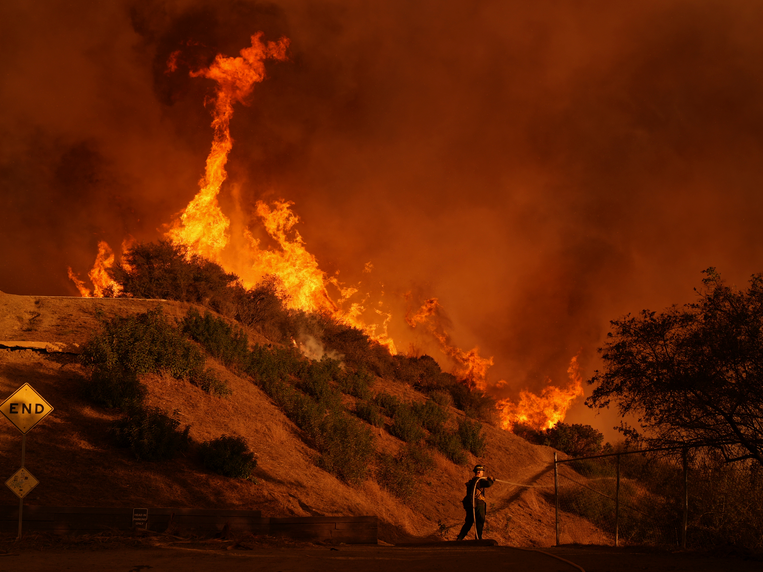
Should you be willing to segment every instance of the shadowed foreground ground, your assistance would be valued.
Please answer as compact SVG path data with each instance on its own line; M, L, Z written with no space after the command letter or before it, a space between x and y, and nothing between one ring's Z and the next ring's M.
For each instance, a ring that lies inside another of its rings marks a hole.
M167 572L180 570L184 572L255 571L262 572L389 572L461 572L469 570L500 571L563 572L581 570L588 572L684 571L709 572L732 570L736 572L760 572L762 562L738 557L722 557L691 553L677 553L596 547L567 547L532 550L495 546L475 546L468 543L413 546L323 546L309 545L287 546L250 546L229 541L162 543L149 546L99 548L94 546L69 548L62 547L30 548L5 544L6 553L0 553L0 569L33 572L97 571L102 572Z

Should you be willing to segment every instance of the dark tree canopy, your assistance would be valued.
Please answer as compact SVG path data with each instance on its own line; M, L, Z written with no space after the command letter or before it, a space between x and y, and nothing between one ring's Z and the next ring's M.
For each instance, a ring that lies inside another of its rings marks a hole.
M603 448L603 434L596 429L589 425L577 424L567 424L560 422L551 428L541 430L535 429L530 425L518 423L511 428L513 433L532 443L553 447L573 457L591 456L601 452Z
M230 298L237 280L237 276L225 272L220 266L197 255L189 254L184 247L163 240L156 243L139 243L134 245L125 253L123 261L111 270L112 277L123 287L122 295L140 298L169 299L189 302L206 303L212 298Z
M622 415L636 414L643 429L641 435L633 428L621 424L620 430L629 436L641 438L653 445L706 445L718 449L728 461L754 459L763 465L763 275L752 275L748 290L736 290L726 285L713 267L704 272L706 276L696 302L680 306L673 306L661 313L644 310L636 317L628 316L612 322L606 344L600 350L605 368L603 372L596 371L589 383L597 385L586 405L600 408L615 403Z

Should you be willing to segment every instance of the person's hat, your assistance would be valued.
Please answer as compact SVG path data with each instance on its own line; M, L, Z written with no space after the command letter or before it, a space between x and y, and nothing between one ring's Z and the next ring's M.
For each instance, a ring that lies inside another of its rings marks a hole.
M475 473L479 471L484 471L484 466L480 464L479 464L474 467L473 472Z

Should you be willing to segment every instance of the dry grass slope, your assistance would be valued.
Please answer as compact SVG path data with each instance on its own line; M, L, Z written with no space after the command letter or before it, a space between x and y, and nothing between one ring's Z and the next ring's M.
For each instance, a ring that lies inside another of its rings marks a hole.
M27 381L52 404L56 410L27 436L26 467L41 482L24 501L27 505L82 506L239 508L261 510L264 516L378 515L381 539L391 543L415 539L454 539L464 517L460 504L465 482L471 475L468 467L455 465L435 452L436 469L418 478L412 499L404 503L370 480L354 488L315 466L316 451L304 444L297 429L258 387L209 358L208 363L234 392L229 398L215 397L190 384L166 376L150 375L143 380L148 389L148 404L174 412L198 442L226 435L242 436L257 455L256 482L226 478L206 472L190 457L167 462L137 462L127 450L115 448L106 430L121 413L93 406L81 397L80 387L86 373L75 357L97 327L99 311L108 316L143 312L160 304L168 318L183 318L191 305L151 300L63 298L0 294L0 400ZM468 460L485 464L493 477L537 487L526 489L498 482L490 491L487 536L503 544L522 546L548 546L554 543L554 514L548 493L553 492L552 449L533 445L497 427L484 425L487 447L483 457ZM20 467L21 434L3 418L0 423L0 476L4 481ZM563 543L604 543L609 539L586 521L566 516ZM373 389L418 402L425 399L408 385L377 378ZM383 430L373 428L378 450L395 453L403 444ZM18 501L10 489L0 487L0 504L12 506ZM248 330L252 343L268 341ZM451 423L462 413L452 408Z

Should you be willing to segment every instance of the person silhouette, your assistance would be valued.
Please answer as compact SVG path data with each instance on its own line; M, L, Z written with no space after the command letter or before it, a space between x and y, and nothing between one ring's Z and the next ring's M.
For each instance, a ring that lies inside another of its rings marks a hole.
M493 485L496 479L490 477L484 477L485 470L483 465L477 464L473 470L475 476L466 483L466 495L462 501L466 514L465 522L458 535L457 540L463 540L471 529L472 525L476 523L476 534L478 539L482 539L482 534L486 517L486 510L487 506L485 496L485 489Z

